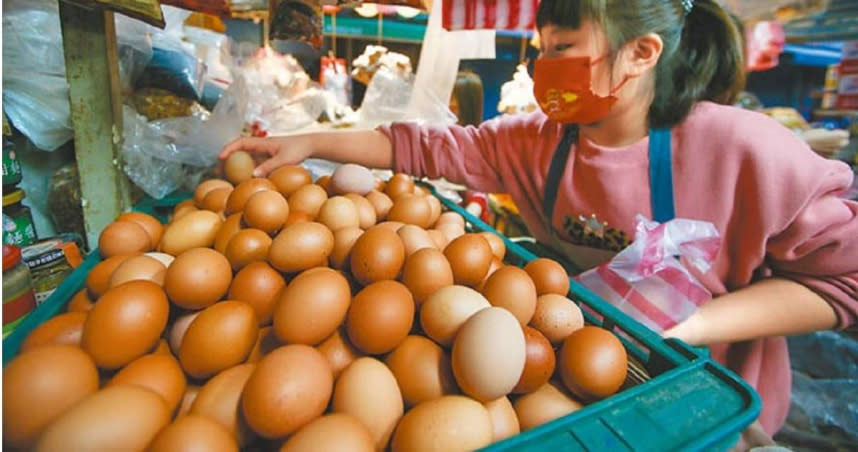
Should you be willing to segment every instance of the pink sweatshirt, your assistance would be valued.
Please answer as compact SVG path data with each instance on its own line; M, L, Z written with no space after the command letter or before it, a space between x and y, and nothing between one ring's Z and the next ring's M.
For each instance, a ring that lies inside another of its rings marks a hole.
M818 157L795 134L762 114L702 101L672 133L674 184L676 216L714 223L722 237L722 248L712 269L700 280L715 296L739 289L770 273L798 281L821 295L836 311L841 329L858 321L858 204L841 198L854 176L846 164ZM510 193L529 229L538 240L548 243L549 238L542 207L546 177L551 158L562 135L562 125L548 120L542 113L491 120L478 127L431 128L402 123L380 128L393 141L396 171L433 178L442 177L480 191ZM559 189L553 227L564 241L618 251L633 235L636 213L651 218L648 171L648 137L628 147L607 149L582 139L580 146L572 149ZM776 337L746 342L711 346L712 356L741 375L759 392L765 405L759 421L771 435L783 425L789 408L791 379L786 339ZM595 240L579 232L581 223L595 214L599 222L607 222L608 240Z

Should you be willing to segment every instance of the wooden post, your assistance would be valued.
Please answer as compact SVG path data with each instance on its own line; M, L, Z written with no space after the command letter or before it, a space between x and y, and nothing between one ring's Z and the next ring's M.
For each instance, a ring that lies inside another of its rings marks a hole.
M99 233L130 204L130 184L122 171L117 152L122 138L122 128L116 33L112 12L96 9L88 10L60 0L59 6L69 90L71 118L74 129L76 159L80 177L82 206L88 243L91 249L97 246Z

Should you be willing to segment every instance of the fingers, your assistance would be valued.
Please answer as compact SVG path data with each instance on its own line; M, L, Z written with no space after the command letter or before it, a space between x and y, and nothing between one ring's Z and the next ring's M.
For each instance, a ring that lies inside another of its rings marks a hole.
M225 159L234 152L243 151L253 154L264 154L269 156L277 153L278 147L278 143L274 140L269 138L249 137L242 137L231 142L225 146L218 156L221 159Z
M261 163L254 169L253 174L254 177L263 177L267 176L270 172L284 164L278 160L275 156L271 158L266 160Z

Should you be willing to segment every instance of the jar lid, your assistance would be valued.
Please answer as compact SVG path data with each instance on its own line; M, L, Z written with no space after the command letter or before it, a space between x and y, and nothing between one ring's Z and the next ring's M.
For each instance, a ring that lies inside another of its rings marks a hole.
M18 189L3 196L3 207L5 207L22 201L25 196L24 190Z
M20 263L21 259L21 252L18 247L13 245L3 244L3 270L4 272L14 267Z

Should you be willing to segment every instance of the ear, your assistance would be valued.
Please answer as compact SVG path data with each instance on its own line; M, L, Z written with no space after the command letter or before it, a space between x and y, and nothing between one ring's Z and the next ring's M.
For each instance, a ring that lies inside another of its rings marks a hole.
M642 75L655 67L663 51L663 42L660 36L655 33L649 33L636 38L627 43L628 67L629 75L634 76L638 76Z

